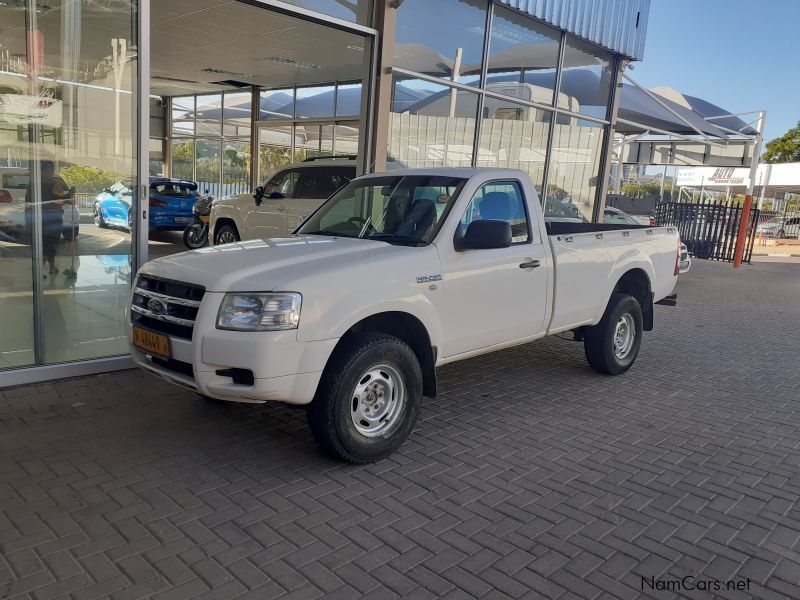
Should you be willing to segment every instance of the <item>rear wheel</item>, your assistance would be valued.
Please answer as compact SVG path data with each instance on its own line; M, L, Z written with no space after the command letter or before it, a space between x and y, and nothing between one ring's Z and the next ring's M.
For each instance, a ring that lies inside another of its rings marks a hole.
M66 228L62 230L62 235L66 241L71 241L76 239L79 233L79 226L76 225L71 227L67 226Z
M380 333L362 333L354 335L337 350L321 379L316 396L308 408L308 421L312 434L325 452L348 462L362 464L378 460L391 454L409 435L419 414L422 395L422 376L419 362L410 347L398 338Z
M783 229L779 230L777 236L780 239L784 239L786 236L785 231L786 230Z
M241 239L235 226L229 223L225 223L217 229L215 237L215 245L219 245L237 242Z
M611 375L617 375L625 372L632 366L636 359L640 348L643 328L642 310L638 300L631 295L620 293L613 293L601 320L597 325L586 328L584 335L584 347L587 360L591 367L598 372Z

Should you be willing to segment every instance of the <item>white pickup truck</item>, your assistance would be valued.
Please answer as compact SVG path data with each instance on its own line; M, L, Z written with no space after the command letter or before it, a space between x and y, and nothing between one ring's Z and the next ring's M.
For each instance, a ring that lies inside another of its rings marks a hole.
M133 287L130 309L130 354L141 367L209 398L241 402L278 401L307 407L311 431L324 450L352 463L370 462L390 454L409 435L421 408L422 397L436 395L436 367L569 330L584 343L587 361L597 371L613 375L625 372L637 358L643 332L653 328L653 303L675 304L679 239L675 228L577 223L545 223L536 190L525 172L512 170L453 168L407 170L359 177L340 189L289 237L260 239L200 249L153 260L142 267Z

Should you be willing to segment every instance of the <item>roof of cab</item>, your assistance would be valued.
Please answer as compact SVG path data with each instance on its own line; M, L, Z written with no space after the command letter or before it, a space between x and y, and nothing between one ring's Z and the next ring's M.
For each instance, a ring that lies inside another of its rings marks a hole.
M425 168L394 169L390 171L368 174L361 176L364 178L370 177L391 176L443 176L469 178L479 174L495 174L499 177L504 177L524 175L529 176L526 172L516 169L510 169L490 167L431 167Z

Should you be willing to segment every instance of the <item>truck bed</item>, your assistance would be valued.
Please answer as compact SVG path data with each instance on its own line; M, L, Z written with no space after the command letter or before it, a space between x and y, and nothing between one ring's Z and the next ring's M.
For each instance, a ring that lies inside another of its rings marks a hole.
M554 333L596 323L600 318L616 282L630 269L641 269L649 278L655 302L672 293L678 239L674 227L660 227L562 222L546 223L555 268L553 313L548 332Z

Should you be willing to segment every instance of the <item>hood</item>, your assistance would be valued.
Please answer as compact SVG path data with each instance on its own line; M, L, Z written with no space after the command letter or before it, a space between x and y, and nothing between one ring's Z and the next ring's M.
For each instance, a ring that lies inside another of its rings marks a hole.
M232 291L272 291L283 281L317 273L329 272L341 265L343 256L348 256L347 263L371 260L397 248L385 242L360 239L317 236L291 236L284 238L271 238L246 241L184 252L154 260L145 264L139 272L174 280L202 285L209 291L225 292Z

